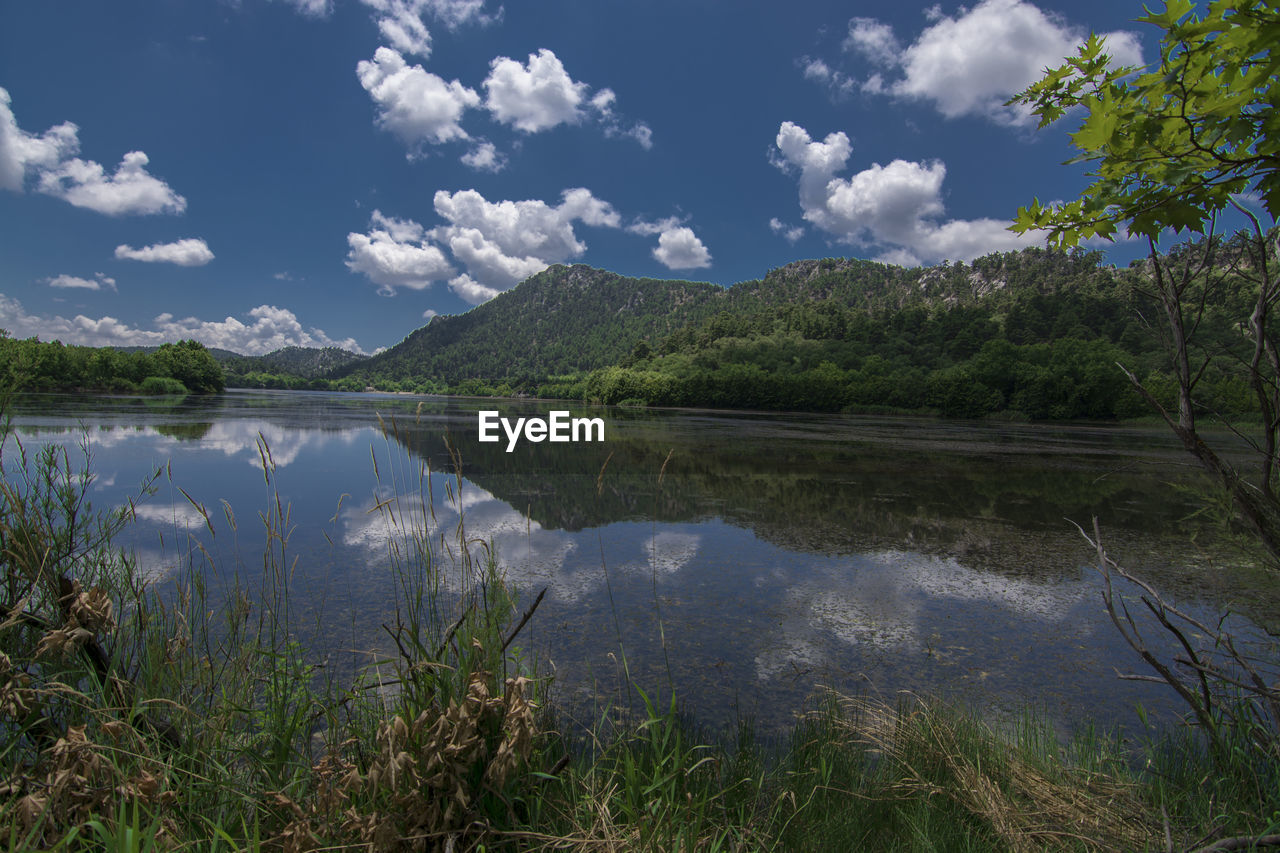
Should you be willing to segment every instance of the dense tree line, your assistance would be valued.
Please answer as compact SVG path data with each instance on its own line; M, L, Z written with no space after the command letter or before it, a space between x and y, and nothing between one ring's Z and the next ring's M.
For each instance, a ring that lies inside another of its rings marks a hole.
M1148 321L1162 311L1154 295L1144 291L1142 263L1124 271L1105 266L1098 252L1030 249L910 270L859 259L832 258L797 262L726 290L631 279L581 267L555 267L466 316L436 319L387 353L318 378L305 379L282 371L251 372L230 381L252 387L362 389L487 396L532 396L606 403L827 411L917 411L956 417L1009 416L1036 419L1119 418L1151 414L1118 365L1134 372L1158 400L1173 405L1177 390L1166 344ZM1201 340L1218 355L1198 379L1199 405L1207 412L1236 415L1257 411L1238 363L1247 359L1234 317L1251 298L1246 280L1216 290L1201 319Z
M1142 262L1124 271L1102 265L1099 253L1030 249L912 270L856 259L803 260L730 288L637 280L583 267L554 267L487 305L456 318L438 318L389 352L368 360L337 350L288 349L255 358L210 351L190 341L140 353L2 339L4 361L30 389L95 388L122 391L218 391L224 386L300 390L405 392L574 399L600 403L788 410L930 412L952 417L1006 416L1035 419L1122 418L1151 413L1118 365L1132 371L1156 400L1174 407L1179 385L1170 369L1169 349L1149 320L1162 312L1157 296L1141 285L1150 278ZM1199 314L1197 346L1212 357L1197 379L1197 403L1204 412L1239 415L1258 411L1247 378L1248 346L1235 321L1253 297L1247 277L1225 275ZM1191 243L1168 254L1197 252Z
M979 417L999 413L1034 419L1123 418L1151 413L1118 365L1142 377L1156 398L1172 406L1175 388L1164 346L1142 318L1152 314L1151 299L1136 286L1137 274L1100 268L1096 254L1079 256L1035 251L980 259L972 265L937 266L919 278L923 289L937 288L948 298L896 307L883 302L867 311L867 302L840 292L840 270L813 268L807 283L832 297L745 312L723 311L703 321L687 325L654 346L642 341L624 363L592 372L586 381L585 399L607 403L830 411L927 410L951 417ZM1200 405L1209 412L1235 415L1257 411L1238 357L1215 360L1199 379ZM1242 280L1206 310L1202 331L1207 345L1226 355L1240 347L1240 334L1224 319L1233 315L1231 302L1249 298Z
M38 338L16 339L0 329L0 371L9 388L32 391L73 390L81 389L131 393L169 394L178 393L217 393L225 388L223 369L203 345L193 340L163 345L152 351L123 351L115 349L65 345L58 341L42 342Z

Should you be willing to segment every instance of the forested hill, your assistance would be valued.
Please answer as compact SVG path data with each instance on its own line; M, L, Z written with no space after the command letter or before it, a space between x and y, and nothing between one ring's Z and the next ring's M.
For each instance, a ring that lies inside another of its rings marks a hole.
M618 363L641 339L659 340L689 322L707 316L709 305L724 289L708 283L630 278L581 265L568 267L557 265L527 279L520 285L462 315L436 317L394 347L364 362L335 371L331 377L358 376L372 380L428 378L453 384L465 379L539 378Z
M944 262L936 266L908 268L854 258L834 258L798 261L768 272L763 279L743 282L727 289L726 308L747 313L760 309L827 300L874 315L884 315L915 306L937 309L980 304L1003 305L1032 295L1051 296L1066 288L1098 294L1113 294L1117 283L1116 269L1101 265L1102 253L1090 252L1065 253L1031 248L1022 251L991 254L967 264Z
M329 375L346 366L363 362L367 357L336 347L312 348L289 346L258 356L246 356L223 350L214 350L213 354L223 365L229 377L238 379L253 373L286 374L306 379L310 379Z
M392 348L367 360L329 372L330 378L353 377L372 383L430 380L455 389L466 379L524 388L550 377L612 366L695 333L712 319L746 318L792 306L829 302L882 318L910 307L939 311L982 304L991 312L1036 313L1035 302L1068 286L1085 301L1115 301L1116 271L1100 265L1097 252L1074 255L1029 248L1021 252L990 255L972 262L911 269L857 259L802 260L771 271L762 278L724 288L706 283L631 278L581 265L552 267L463 315L437 317ZM1068 310L1062 322L1072 325L1077 312ZM1035 336L1047 339L1051 328Z

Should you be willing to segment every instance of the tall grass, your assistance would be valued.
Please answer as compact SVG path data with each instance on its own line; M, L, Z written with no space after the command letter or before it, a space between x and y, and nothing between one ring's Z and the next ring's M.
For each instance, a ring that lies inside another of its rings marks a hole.
M760 744L745 721L734 733L702 733L681 715L678 704L631 684L641 710L619 725L606 713L585 738L559 734L547 680L518 643L539 601L507 586L493 550L467 533L460 459L442 488L430 468L405 456L372 453L377 500L372 511L385 531L383 563L397 594L385 626L388 648L348 674L321 667L303 645L290 594L295 565L290 514L268 444L258 442L267 500L259 519L263 540L261 568L209 584L222 568L202 547L163 591L111 542L132 517L131 507L98 512L85 500L93 475L90 448L45 447L32 454L6 426L0 453L0 849L111 850L799 850L1182 850L1226 836L1270 833L1280 812L1280 771L1253 749L1209 753L1192 731L1153 736L1138 749L1105 737L1083 737L1066 746L1035 720L999 734L958 708L905 696L897 705L829 694L799 720L788 744ZM439 500L457 507L457 525L443 531L435 512ZM214 536L210 511L193 501ZM139 501L156 487L154 477L140 488ZM241 526L224 506L230 531Z

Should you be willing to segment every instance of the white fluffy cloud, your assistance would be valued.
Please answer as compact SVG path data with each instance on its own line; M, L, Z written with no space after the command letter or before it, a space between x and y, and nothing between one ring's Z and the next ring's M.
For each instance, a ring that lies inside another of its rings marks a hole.
M126 153L113 175L108 175L100 164L78 158L70 159L40 174L38 187L41 192L63 199L75 206L87 208L107 215L181 213L186 208L186 200L167 185L147 172L148 156L140 150Z
M449 28L453 29L468 23L486 25L501 19L504 10L501 6L492 14L485 12L486 0L422 0L421 5Z
M363 0L381 14L377 18L379 31L392 48L405 54L415 54L425 59L429 57L431 48L431 36L422 19L422 13L426 4L420 0Z
M457 292L477 297L506 289L553 264L581 255L587 246L578 240L573 227L575 220L596 227L620 227L620 216L608 203L596 198L586 188L576 188L563 191L561 204L554 206L540 200L490 202L474 189L453 193L438 191L434 198L435 211L449 224L436 227L431 233L436 240L448 246L454 257L467 267L468 276L450 284Z
M653 222L639 220L628 226L627 230L633 233L645 235L659 235L659 244L652 250L652 255L669 269L688 269L709 267L711 263L711 255L704 245L691 229L683 225L679 218L673 216Z
M483 83L486 93L485 105L495 120L525 133L541 132L565 124L578 124L589 118L599 124L607 137L625 137L633 139L646 149L652 148L652 129L642 121L629 125L613 110L618 97L611 89L603 88L592 94L589 84L573 80L554 51L543 49L529 55L525 65L504 55L492 60L490 73Z
M711 263L711 255L702 242L690 228L681 226L665 230L659 235L659 246L653 250L653 256L669 269L689 269L710 267Z
M579 123L584 116L582 107L590 87L584 83L573 81L554 52L542 48L537 54L530 54L526 66L503 55L492 60L490 73L483 84L487 93L485 104L496 120L527 133L543 131L563 123ZM612 103L610 97L604 104Z
M156 244L135 249L131 245L123 244L117 246L114 253L116 258L150 262L169 263L188 267L205 265L214 259L214 255L203 239L187 238L170 243Z
M880 64L890 65L897 61L901 49L891 27L884 23L871 18L855 17L849 21L848 34L843 44L844 51L859 53Z
M464 273L449 281L449 286L459 297L473 305L478 305L488 301L503 291L480 284L473 279L469 274Z
M501 154L491 142L485 141L480 141L468 152L460 158L464 164L476 170L495 173L501 171L505 166L507 161L505 155Z
M944 259L968 260L989 252L1011 250L1039 242L1030 235L1016 235L1006 230L1006 221L990 219L937 221L944 215L941 190L947 168L940 160L926 163L895 160L885 166L875 164L847 179L835 176L845 168L852 151L848 137L842 132L829 134L822 142L814 142L805 129L791 122L783 122L775 141L783 170L799 171L799 198L805 220L843 242L885 247L886 257L905 264Z
M849 94L855 88L856 84L854 80L842 72L833 69L823 60L805 56L799 62L805 77L827 87L835 97L843 97Z
M455 273L442 251L427 239L425 228L416 222L387 217L376 210L372 214L370 230L367 234L348 233L349 250L346 262L347 268L364 275L380 286L379 292L385 295L392 295L398 287L420 290L429 287L433 282L447 279Z
M769 224L770 230L774 233L784 237L789 242L795 244L804 234L805 229L801 226L789 226L775 217L770 219Z
M420 29L424 32L423 16L429 15L450 29L455 29L465 24L472 23L486 25L494 22L502 17L502 8L491 14L485 12L486 0L360 0L364 4L378 14L377 19L385 37L387 31L382 28L383 21L389 19L399 22L409 31ZM319 0L297 0L297 2L319 2Z
M432 38L424 18L429 15L451 30L470 22L485 24L491 23L501 17L501 8L493 16L484 12L485 0L360 0L364 5L372 10L380 33L389 46L402 54L416 55L424 59L430 58ZM295 0L295 2L320 4L321 0Z
M331 10L331 0L284 0L287 4L293 7L299 12L309 17L320 17L327 16Z
M954 17L937 13L913 43L901 49L890 26L871 18L852 18L844 47L902 75L889 83L880 75L873 75L863 86L864 90L931 102L945 116L979 115L1003 124L1026 124L1032 121L1027 109L1004 107L1004 101L1040 77L1046 67L1059 65L1084 40L1085 32L1023 0L983 0L970 9L962 8ZM1121 65L1141 63L1141 47L1136 33L1119 31L1104 34L1112 60Z
M16 119L10 107L11 98L7 90L0 86L0 188L19 192L23 190L27 174L54 167L77 152L78 148L77 126L68 121L49 129L39 136L26 133L18 127Z
M629 129L618 131L622 135L629 136L637 141L644 149L648 150L653 147L652 134L651 128L645 123L639 122L634 125Z
M634 139L647 151L653 147L651 128L645 122L637 122L629 127L625 126L624 122L614 111L613 107L617 100L616 95L611 89L604 88L591 97L589 103L597 119L603 127L605 136L610 138L623 137Z
M461 124L465 111L482 105L480 94L456 80L449 82L417 65L408 64L401 52L427 54L431 45L425 27L416 31L411 21L421 22L422 0L365 0L385 12L379 20L385 36L395 47L379 47L372 60L358 62L357 78L378 106L377 125L398 135L410 148L410 158L423 153L423 145L472 140ZM566 124L577 124L589 118L602 127L605 136L634 138L645 149L652 148L652 130L642 121L627 126L612 110L617 96L607 88L590 95L590 86L573 80L553 51L544 49L530 55L526 66L503 55L492 60L489 76L482 82L487 94L482 103L494 119L523 133L535 133ZM490 141L478 139L460 160L478 171L498 172L505 166L506 159Z
M179 213L185 209L187 201L163 182L147 172L148 156L140 151L127 152L114 174L109 175L99 163L74 157L79 150L78 128L74 123L64 122L37 136L21 130L10 107L11 101L8 91L0 87L0 188L22 193L28 175L36 176L36 186L39 191L65 200L74 205L109 215Z
M397 50L379 46L372 60L357 63L358 80L378 106L378 125L394 133L412 147L426 143L435 144L470 138L459 122L464 112L480 103L479 94L455 80L447 83L440 77L426 71L419 65L409 65Z
M150 329L133 327L110 316L94 319L79 314L70 319L59 316L39 316L27 314L19 301L0 294L0 325L17 338L38 336L43 340L60 340L64 343L94 346L150 346L182 339L196 339L207 346L223 348L249 355L259 355L287 346L317 347L336 346L359 353L364 352L353 338L334 340L318 328L305 329L291 310L263 304L249 311L247 323L233 317L218 321L203 321L193 317L178 319L167 313L156 316Z
M92 280L64 274L47 279L47 283L51 288L66 289L83 289L97 291L105 289L116 290L116 282L114 278L105 276L98 272Z
M475 190L436 191L433 206L442 223L428 230L415 221L394 219L375 211L368 234L349 233L347 267L381 285L380 293L391 294L399 287L421 289L444 279L455 294L471 304L481 304L553 264L565 263L584 254L587 247L575 231L577 225L622 229L622 218L612 206L583 187L563 190L559 205L536 199L491 201ZM656 222L640 221L626 227L627 232L660 236L654 257L671 269L685 269L709 266L711 255L692 230L673 217ZM465 268L457 274L448 259Z

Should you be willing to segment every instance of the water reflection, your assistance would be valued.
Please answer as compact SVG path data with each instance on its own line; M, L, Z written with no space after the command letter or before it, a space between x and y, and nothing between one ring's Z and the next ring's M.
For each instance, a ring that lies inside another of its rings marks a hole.
M511 581L532 595L549 588L531 640L555 674L564 705L589 717L592 701L615 685L624 654L630 674L647 685L672 683L701 719L716 726L750 713L767 726L783 725L819 682L850 689L931 691L1011 711L1035 704L1062 722L1090 715L1106 724L1132 719L1135 701L1167 715L1177 707L1161 687L1114 679L1113 668L1142 668L1101 612L1091 550L1066 520L1099 518L1113 553L1200 613L1215 614L1240 602L1253 617L1271 619L1277 604L1221 570L1239 558L1203 531L1192 546L1181 522L1197 505L1194 474L1161 429L936 423L906 420L734 413L609 411L604 445L519 444L515 452L475 441L475 407L462 402L379 396L239 392L155 409L130 398L26 397L14 412L24 443L74 443L83 424L95 452L94 494L117 504L157 466L168 471L152 500L139 504L130 542L147 574L160 580L186 560L252 576L264 539L258 515L278 496L290 508L292 579L302 639L316 649L377 647L394 601L393 555L405 532L446 544L464 536L494 545ZM547 405L485 403L510 417L545 412ZM264 479L262 441L275 474ZM457 590L462 579L446 573L445 589Z

